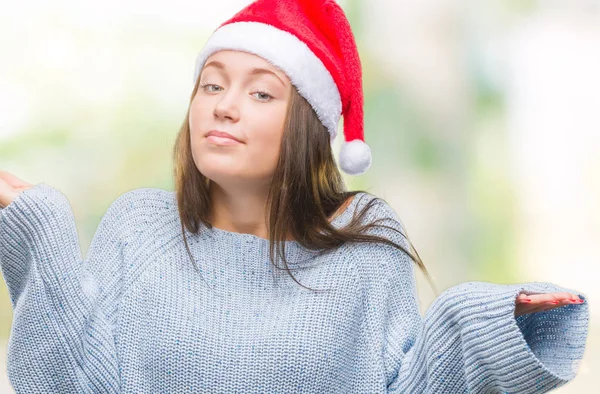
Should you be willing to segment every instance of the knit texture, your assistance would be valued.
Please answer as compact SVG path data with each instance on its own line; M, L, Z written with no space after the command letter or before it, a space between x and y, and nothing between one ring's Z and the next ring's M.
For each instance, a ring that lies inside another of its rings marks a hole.
M0 263L13 308L13 322L7 349L7 374L17 393L439 393L545 393L574 379L585 349L588 332L588 301L584 293L545 282L502 284L477 281L462 283L443 291L421 316L418 305L414 263L404 252L385 244L348 243L326 254L310 250L293 241L286 241L286 256L296 278L305 286L326 291L315 293L296 284L285 271L274 268L269 261L269 240L252 235L201 226L199 234L186 233L191 251L202 277L195 271L184 245L174 192L151 188L133 189L116 198L102 218L85 258L81 256L73 212L66 196L44 182L26 190L0 212ZM520 293L533 294L562 291L574 292L586 302L514 317L515 299ZM378 219L406 234L395 211L380 199L367 216L368 222ZM346 209L331 222L339 229L375 195L360 192ZM385 236L410 250L407 240L391 229L377 228L368 233Z

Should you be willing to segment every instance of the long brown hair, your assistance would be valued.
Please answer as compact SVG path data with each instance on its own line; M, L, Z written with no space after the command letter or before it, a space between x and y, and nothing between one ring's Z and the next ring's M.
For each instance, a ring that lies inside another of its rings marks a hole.
M329 134L312 107L293 85L292 94L287 111L279 158L267 198L270 261L275 268L286 270L295 282L304 287L291 273L285 258L285 241L289 235L304 247L325 253L349 242L382 242L397 248L407 254L425 274L437 293L436 286L408 237L394 227L377 224L385 218L363 225L363 220L369 209L378 201L386 202L378 197L371 200L358 215L354 215L348 226L337 229L329 222L347 202L363 190L347 191L333 156ZM209 190L210 180L198 170L193 160L190 139L189 115L191 104L199 85L199 77L190 98L187 114L177 136L173 151L174 163L175 190L184 242L194 268L198 270L188 245L184 227L193 234L198 234L200 222L212 229L209 217L211 206ZM373 227L384 227L395 231L407 240L414 254L387 238L363 233ZM277 253L283 261L285 269L275 265L273 256Z

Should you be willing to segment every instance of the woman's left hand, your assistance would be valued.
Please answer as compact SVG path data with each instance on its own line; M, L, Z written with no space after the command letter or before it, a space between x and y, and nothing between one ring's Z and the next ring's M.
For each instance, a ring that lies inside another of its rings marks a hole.
M556 292L558 293L536 294L527 295L525 294L520 294L516 299L515 316L557 308L569 304L580 304L584 302L577 295L566 292Z

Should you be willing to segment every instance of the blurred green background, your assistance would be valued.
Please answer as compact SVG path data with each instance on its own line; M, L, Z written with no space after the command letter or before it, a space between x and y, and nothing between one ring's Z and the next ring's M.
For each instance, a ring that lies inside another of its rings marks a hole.
M549 281L586 293L591 307L589 344L577 378L556 393L594 392L593 372L600 364L597 281L600 276L600 121L596 115L600 104L600 1L543 2L529 1L446 2L442 1L340 0L354 30L362 60L365 101L365 139L373 150L373 165L367 174L357 177L344 175L349 189L364 189L385 199L398 211L413 244L441 290L465 281L488 281L498 283ZM77 223L83 257L100 219L113 200L126 191L147 186L173 190L171 149L189 103L195 57L212 31L246 4L246 0L149 2L145 1L88 3L65 0L57 2L20 2L4 7L0 19L0 167L32 183L46 182L69 197ZM5 355L12 314L5 283L0 288L0 390L11 393L6 376ZM417 271L422 312L435 297L422 274ZM334 146L336 159L343 137L341 130Z

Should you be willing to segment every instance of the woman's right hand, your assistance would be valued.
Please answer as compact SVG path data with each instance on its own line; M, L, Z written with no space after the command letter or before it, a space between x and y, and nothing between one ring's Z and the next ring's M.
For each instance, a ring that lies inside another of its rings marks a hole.
M29 183L6 171L0 170L0 208L4 208L10 204L20 193L36 185Z

